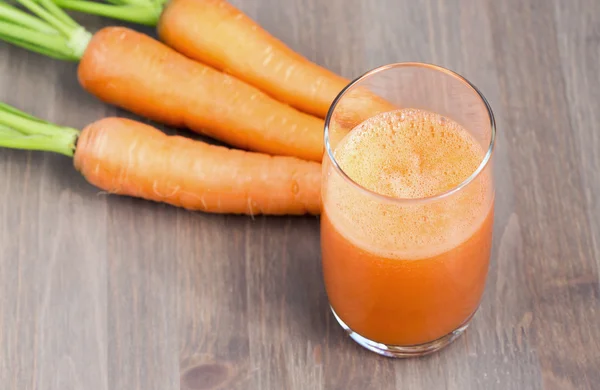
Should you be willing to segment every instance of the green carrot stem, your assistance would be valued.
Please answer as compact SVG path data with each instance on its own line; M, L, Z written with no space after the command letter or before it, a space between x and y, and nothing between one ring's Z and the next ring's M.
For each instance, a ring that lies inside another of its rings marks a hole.
M8 42L42 54L54 57L60 59L78 60L81 56L72 49L63 37L55 35L50 35L31 30L24 27L0 20L0 37Z
M83 0L53 0L59 7L81 12L144 25L151 26L156 26L163 8L161 4L143 1L144 4L138 4L134 3L123 5L106 4Z
M118 5L124 5L127 3L123 0L106 0L108 3Z
M59 153L71 157L74 155L75 145L80 132L76 129L54 125L38 119L4 104L0 104L0 147L30 150L49 151Z
M114 4L123 5L132 5L147 6L151 6L155 3L154 2L153 0L111 0L113 1L107 0L109 2ZM81 0L84 1L91 1L89 0Z
M39 46L15 39L10 38L1 34L0 35L0 40L2 40L30 51L36 52L43 55L63 61L78 61L80 57L59 54L46 49L43 47Z
M58 134L52 137L40 136L34 136L0 137L0 147L25 150L48 151L57 153L72 157L73 157L75 148L76 137L65 136L64 134Z
M79 25L67 14L62 10L51 0L38 0L51 14L62 22L66 25L73 29L79 28Z
M4 125L0 125L0 137L15 137L23 135L23 133L22 133Z
M39 19L6 4L2 2L0 5L0 20L8 20L12 22L21 26L30 28L37 31L46 33L51 34L56 34L58 33L52 26L45 22Z
M0 110L0 124L27 135L38 135L51 136L61 127L51 124L42 122L24 117L10 112L11 111Z
M11 106L5 103L0 102L0 113L3 112L22 118L26 120L34 121L41 124L52 125L50 122L43 120L25 112Z
M37 15L37 17L4 2L0 3L0 39L29 50L62 60L77 61L82 57L91 39L92 35L70 18L66 13L50 0L16 0L21 4Z
M73 32L73 28L66 24L59 18L54 15L39 4L33 0L15 0L35 14L47 22L51 25L57 30L62 33L66 36L68 36Z

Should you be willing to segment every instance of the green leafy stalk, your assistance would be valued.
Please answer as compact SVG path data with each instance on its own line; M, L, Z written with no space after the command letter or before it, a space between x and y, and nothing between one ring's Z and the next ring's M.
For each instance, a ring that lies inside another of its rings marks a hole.
M76 29L80 27L70 16L63 11L51 0L36 0L41 4L54 16L63 23L73 29Z
M40 32L55 34L56 30L51 26L47 23L37 18L26 13L22 12L7 4L2 2L0 5L0 21L12 21L13 23L23 27L28 27L36 30Z
M23 134L9 127L2 125L0 125L0 138L3 137L14 137L22 135Z
M82 57L91 38L91 34L78 24L51 0L15 0L32 13L32 14L8 4L5 0L0 0L0 39L20 47L62 60L68 60L77 61Z
M60 35L54 34L41 34L26 28L0 20L0 38L7 42L44 55L63 60L77 61L79 57L73 53L67 42Z
M56 17L52 12L41 5L32 0L16 0L21 4L39 17L47 22L58 31L65 35L69 35L71 28L67 24L62 21L60 17Z
M0 103L0 147L29 150L48 151L62 154L71 157L74 155L76 142L80 132L72 128L55 125L32 116L16 109L3 103Z
M105 3L87 0L50 0L62 8L71 10L110 18L139 24L149 26L156 26L164 7L165 0L106 0L110 3Z

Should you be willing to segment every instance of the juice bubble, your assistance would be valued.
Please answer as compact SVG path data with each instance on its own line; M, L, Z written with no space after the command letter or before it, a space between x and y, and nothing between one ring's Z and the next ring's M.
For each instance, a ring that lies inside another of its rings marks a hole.
M339 166L355 183L375 193L398 199L419 199L431 197L447 192L464 182L478 167L484 156L484 152L478 142L463 128L452 120L423 110L404 109L378 115L358 125L337 145L334 154ZM485 170L466 187L455 194L437 200L415 204L408 202L386 202L357 189L341 179L337 173L331 173L324 192L324 208L332 222L344 236L360 247L392 257L405 258L420 258L440 253L465 240L482 224L490 209L493 197L491 178Z

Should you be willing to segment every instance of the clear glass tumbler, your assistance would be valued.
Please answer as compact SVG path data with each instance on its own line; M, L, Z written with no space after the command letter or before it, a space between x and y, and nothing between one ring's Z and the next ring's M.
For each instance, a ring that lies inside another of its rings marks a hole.
M325 286L333 314L339 323L354 340L367 349L391 357L419 356L439 350L454 340L465 330L478 307L485 287L491 250L494 203L492 164L495 135L495 125L492 110L482 94L464 77L441 67L420 63L397 63L374 69L349 84L334 101L326 118L323 169L321 232L322 258Z

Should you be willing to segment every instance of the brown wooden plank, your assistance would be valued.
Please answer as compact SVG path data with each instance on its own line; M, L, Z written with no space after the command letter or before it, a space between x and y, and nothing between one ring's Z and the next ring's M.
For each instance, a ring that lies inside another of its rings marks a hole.
M95 192L78 174L67 157L34 152L0 150L0 157L0 366L0 380L4 389L69 389L84 388L107 389L106 264L97 260L105 258L106 225L106 203L104 198L95 196ZM77 125L90 111L85 99L76 111L61 90L61 75L73 70L72 67L2 44L0 60L0 100L48 120L64 124L70 119Z
M108 267L108 296L107 300L109 341L108 360L110 365L108 373L109 388L114 389L179 389L179 345L176 308L178 292L176 247L178 210L172 207L123 197L108 196L106 260Z
M248 315L247 319L252 367L257 371L252 377L253 388L323 388L323 356L324 340L322 336L325 330L323 319L327 309L327 305L320 277L319 251L313 242L318 241L318 222L315 217L293 219L281 218L271 220L262 218L251 223L251 228L246 231L246 259L247 300Z
M600 167L600 86L599 78L600 70L600 4L593 0L582 0L566 3L555 0L555 15L557 23L558 44L561 62L561 69L565 79L566 96L568 102L570 123L578 138L581 153L580 157L585 196L588 209L588 219L592 232L593 244L596 262L600 268L600 203L597 198L600 191L600 180L597 180Z
M243 217L231 217L215 215L181 214L177 224L176 253L178 265L177 283L178 287L177 315L179 334L179 353L181 377L181 389L212 388L227 388L236 389L247 388L253 369L249 363L249 348L246 299L247 292L245 262L247 220Z
M565 93L565 83L561 70L553 3L544 1L489 1L489 8L495 54L502 91L502 98L509 125L508 142L512 174L517 195L515 205L523 241L523 258L526 262L526 283L534 304L529 331L525 332L535 343L542 370L544 386L549 389L571 389L594 388L598 382L598 350L600 346L598 269L594 259L593 241L587 216L589 211L586 205L584 173L581 168L581 149L577 133L569 120L568 99Z

